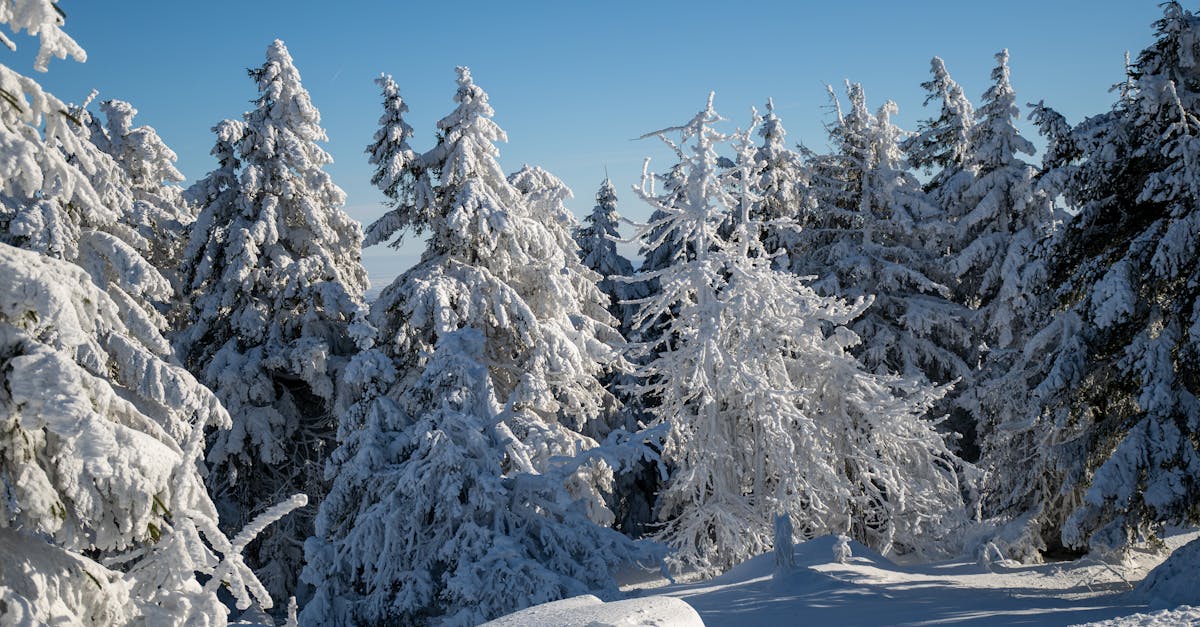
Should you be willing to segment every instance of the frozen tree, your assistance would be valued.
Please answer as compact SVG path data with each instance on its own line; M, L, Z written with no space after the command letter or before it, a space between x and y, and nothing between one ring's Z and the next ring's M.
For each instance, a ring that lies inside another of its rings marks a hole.
M870 305L851 327L863 342L854 351L866 367L877 373L893 373L941 384L957 380L964 383L971 381L973 344L968 311L950 300L951 294L936 243L940 214L921 190L902 158L899 143L906 136L889 121L896 108L890 101L871 115L861 85L847 83L850 110L843 113L838 102L838 116L830 134L835 153L814 157L812 191L817 204L792 254L792 269L802 275L817 275L816 285L823 293L850 298L873 298Z
M975 115L972 105L960 86L951 78L943 60L935 56L931 61L931 79L921 84L926 91L925 106L936 101L940 106L938 117L922 121L917 132L903 141L902 145L911 166L934 174L925 187L944 211L955 218L959 217L956 212L961 210L958 198L963 186L973 180L971 135L975 124Z
M1131 69L1131 83L1111 111L1069 128L1055 112L1039 106L1036 114L1051 138L1050 153L1056 156L1043 179L1052 179L1078 214L1058 237L1049 273L1051 313L1026 345L1008 384L991 397L995 432L989 444L991 510L1026 525L1024 553L1057 546L1104 551L1123 548L1141 537L1152 536L1165 524L1198 522L1200 405L1196 363L1200 363L1200 240L1200 186L1200 44L1200 17L1168 1L1153 44L1140 53Z
M649 248L669 239L695 252L694 256L645 277L657 279L662 291L642 300L634 322L643 327L665 321L658 342L635 345L635 355L653 355L638 371L644 382L638 391L660 399L650 412L669 429L662 454L672 473L659 497L660 538L674 549L672 563L711 574L771 548L777 514L790 515L804 536L843 531L883 551L901 553L950 547L949 532L963 516L954 467L957 462L931 424L919 418L943 391L894 377L868 373L846 350L859 340L846 326L867 304L819 295L796 275L775 270L756 233L762 224L754 207L763 199L759 163L748 131L728 138L713 127L721 120L710 103L686 124L649 134L663 139L683 163L680 191L669 206L644 186L635 191L663 217L644 227ZM721 168L717 147L732 139L738 153L733 167Z
M125 220L146 242L143 256L162 274L177 283L175 272L182 258L189 228L195 217L192 207L183 198L183 190L178 184L185 178L174 166L177 156L160 138L154 128L147 126L133 127L133 119L137 112L130 104L119 100L108 100L99 105L106 122L102 125L89 115L92 142L113 158L129 181L132 204Z
M1035 248L1052 233L1055 226L1052 199L1035 189L1033 182L1034 168L1017 157L1021 153L1032 155L1035 147L1018 132L1015 122L1019 112L1015 104L1015 94L1009 80L1008 53L1006 49L996 55L998 64L992 73L994 84L985 93L976 124L970 130L970 151L975 177L956 201L962 207L961 215L953 216L956 235L950 246L953 270L957 284L957 300L977 310L977 332L992 350L1009 348L1024 332L1021 315L1033 304L1026 297L1044 278L1035 259Z
M340 209L345 197L323 168L332 161L318 143L327 137L284 43L276 41L268 47L266 64L249 72L260 90L255 110L246 114L244 123L224 122L216 127L218 168L189 192L202 205L182 272L191 310L190 323L177 340L188 367L217 393L232 417L233 429L215 435L207 457L216 467L208 479L227 526L238 527L255 514L295 491L311 495L314 505L267 533L251 551L252 562L278 601L292 595L316 504L325 490L321 472L334 440L335 379L348 357L370 341L371 330L361 321L366 274L360 263L361 228Z
M621 218L617 211L617 199L616 192L610 180L606 177L596 195L596 204L590 214L584 218L584 224L575 231L574 237L579 247L583 264L600 275L599 287L610 299L609 311L626 328L630 306L622 303L644 297L644 285L622 281L618 278L633 276L633 266L617 249L616 243L621 241L618 224Z
M785 253L795 247L798 234L798 225L807 221L814 209L811 195L808 190L811 183L810 173L803 159L802 155L786 146L786 130L774 110L773 101L768 100L765 115L757 133L763 140L755 156L761 167L757 175L760 179L762 199L755 204L755 217L763 222L761 237L767 250L772 253L782 249ZM785 267L789 264L782 257L779 263Z
M271 600L241 559L239 541L230 542L217 528L217 514L199 472L206 427L228 428L230 419L212 393L171 360L170 348L148 317L120 307L77 266L0 243L0 270L7 279L0 283L0 433L0 543L9 566L0 570L0 617L6 625L22 616L34 623L119 624L139 620L154 624L224 624L228 609L217 595L217 587L225 583L245 610L253 598L269 608Z
M321 508L316 534L305 548L310 561L304 576L317 590L301 618L312 625L331 622L472 624L528 605L594 590L612 590L610 569L645 552L607 526L613 522L601 493L627 460L646 453L634 441L602 447L581 432L603 417L612 400L598 380L606 366L619 358L620 341L591 272L581 265L560 206L567 191L555 177L530 167L507 179L499 167L495 142L505 139L486 96L466 68L458 68L457 108L439 122L440 142L425 154L396 151L395 170L415 173L392 197L417 199L398 203L368 230L382 243L402 227L431 234L421 261L384 289L370 313L379 331L379 348L361 353L346 371L347 385L358 389L358 402L343 415L329 476L334 480L331 495Z
M402 117L409 110L399 93L399 88L390 75L382 75L374 81L382 88L384 113L379 120L380 129L376 131L373 142L367 149L370 164L376 167L370 182L379 188L394 206L382 217L367 228L363 245L370 246L382 243L409 228L418 234L422 233L428 216L420 215L414 208L431 206L432 201L430 179L422 174L420 161L408 142L414 130ZM398 247L403 241L398 237L390 245Z

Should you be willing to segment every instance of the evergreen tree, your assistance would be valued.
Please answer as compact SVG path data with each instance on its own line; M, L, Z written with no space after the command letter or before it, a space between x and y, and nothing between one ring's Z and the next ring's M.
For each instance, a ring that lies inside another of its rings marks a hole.
M119 100L108 100L99 105L106 121L103 126L89 116L92 142L112 157L128 179L133 202L127 222L146 242L143 254L160 273L169 278L179 292L177 272L187 242L188 230L195 218L193 208L184 201L182 188L178 185L185 178L174 166L177 156L160 138L154 128L147 126L133 127L133 119L138 113L130 104Z
M621 218L617 211L617 199L616 192L610 180L606 177L596 195L596 204L590 214L584 218L584 224L575 231L574 237L579 247L582 263L600 275L598 286L610 299L609 310L621 324L623 330L627 330L631 306L623 303L645 296L645 285L620 279L631 277L634 272L631 262L619 253L616 244L620 239L618 224Z
M573 242L565 249L557 200L564 197L556 178L533 168L506 180L499 166L494 142L505 140L486 95L464 67L458 69L457 109L438 123L441 139L433 149L420 155L396 151L396 168L416 173L392 198L418 198L420 202L400 202L368 230L385 242L402 226L431 233L421 261L385 288L370 313L379 331L379 348L362 353L347 372L347 383L359 388L359 400L343 417L330 475L335 482L306 550L310 561L304 575L318 590L301 618L314 625L332 622L473 624L532 604L593 590L612 590L610 569L644 554L632 542L606 527L613 521L600 493L629 456L611 455L579 431L603 416L611 398L597 380L620 344L592 274L580 264ZM429 191L415 196L412 187Z
M359 343L369 342L370 330L359 322L367 274L359 262L361 230L341 209L345 196L323 169L332 159L317 143L327 138L284 43L277 40L268 47L266 64L249 72L260 88L255 110L245 115L245 123L220 123L214 152L222 166L196 185L192 195L203 203L182 273L191 306L190 326L180 335L179 346L189 368L219 396L233 418L233 429L215 435L207 457L216 467L208 479L227 525L236 526L289 493L304 492L312 497L314 504L269 533L252 550L251 561L278 600L293 595L302 557L302 542L310 533L315 507L325 490L321 472L334 440L337 373Z
M0 243L0 410L0 550L6 564L0 571L0 624L224 624L229 610L216 591L224 583L243 610L255 598L269 607L270 599L241 559L240 550L259 528L255 526L230 542L217 528L217 513L203 485L199 467L205 428L229 426L228 415L209 391L177 365L161 330L163 320L143 297L167 295L166 283L127 240L137 242L137 235L123 228L130 196L118 165L87 139L86 120L31 79L0 64L0 143L7 158L0 162L0 238L29 250ZM63 19L49 0L13 0L0 7L0 20L15 31L28 30L42 40L35 68L44 71L50 56L85 58L84 52L60 29Z
M951 245L952 267L957 283L957 300L977 310L977 332L992 350L1010 348L1023 333L1022 314L1033 305L1025 298L1033 286L1044 280L1034 257L1036 246L1051 234L1055 226L1050 198L1035 189L1033 183L1034 168L1018 158L1019 153L1033 155L1034 146L1020 134L1014 123L1019 112L1015 104L1015 94L1009 81L1008 53L1005 49L996 55L998 64L991 74L995 84L984 93L984 101L970 135L970 151L975 178L956 201L963 207L961 216L954 216L957 237Z
M993 394L995 434L989 444L991 510L1015 520L1027 530L1014 553L1062 546L1103 551L1123 548L1139 538L1155 535L1164 524L1197 522L1200 468L1197 365L1200 361L1199 277L1200 173L1196 169L1200 146L1200 16L1168 1L1156 26L1156 42L1140 53L1131 69L1131 83L1111 111L1069 128L1058 114L1040 106L1037 117L1051 137L1051 167L1043 179L1055 180L1078 215L1059 236L1049 274L1051 315L1027 344L1005 387ZM1004 393L1018 393L1019 404L1003 397Z
M822 293L856 299L872 299L869 308L850 326L863 342L854 352L868 369L878 373L893 373L939 384L958 380L965 386L972 380L972 367L967 359L973 348L968 311L950 300L951 294L936 245L940 217L904 164L898 145L905 135L889 121L896 105L888 101L874 116L869 112L861 85L846 83L851 109L843 115L839 104L837 122L830 132L835 154L814 157L812 191L818 204L792 254L794 272L819 277L815 285Z
M819 295L796 275L776 271L760 240L761 168L748 132L737 135L738 161L724 169L716 147L730 139L712 127L720 119L710 103L688 123L651 134L664 137L682 162L683 185L671 206L642 188L641 196L665 218L645 227L655 237L647 245L670 239L695 252L695 257L654 273L662 290L644 301L634 321L643 326L668 319L658 344L637 344L635 355L654 355L638 370L644 382L638 391L661 400L650 412L670 430L662 453L672 473L659 498L658 510L663 526L657 536L675 549L672 562L711 574L770 549L777 513L791 515L804 536L843 531L887 553L932 550L945 538L935 538L962 516L953 466L956 461L932 426L918 418L942 392L892 377L868 374L846 350L859 340L846 326L865 306ZM665 137L678 131L679 141Z

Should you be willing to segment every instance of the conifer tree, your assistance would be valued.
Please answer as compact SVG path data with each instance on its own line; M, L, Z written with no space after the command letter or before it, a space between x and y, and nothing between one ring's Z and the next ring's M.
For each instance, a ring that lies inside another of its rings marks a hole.
M0 64L0 142L7 158L0 163L0 238L27 250L0 243L0 474L0 550L0 624L223 624L230 612L216 590L225 584L243 610L255 599L269 607L270 600L239 554L260 527L248 529L232 542L217 529L217 515L199 470L206 427L229 427L228 415L210 392L179 366L160 331L164 321L144 298L168 295L167 284L132 244L138 235L124 228L130 207L127 181L114 161L89 141L81 110L69 107L32 80ZM13 0L0 9L0 20L15 31L28 30L42 40L35 68L44 72L50 56L85 58L84 52L61 29L63 18L49 0Z
M340 209L346 197L323 169L332 159L317 143L327 138L286 46L277 40L268 47L266 64L249 72L260 90L255 110L246 114L244 123L225 122L217 126L218 142L213 152L222 166L196 185L191 195L203 202L182 274L192 310L188 328L180 335L179 346L189 368L216 393L232 416L233 429L215 435L207 457L216 467L208 479L227 525L236 526L294 491L311 495L314 504L267 534L252 551L252 562L278 600L292 595L315 508L324 492L322 470L334 440L337 373L359 343L370 342L370 329L359 321L367 275L360 263L361 228Z
M918 418L942 392L893 377L868 374L846 350L859 340L846 326L866 305L819 295L795 275L774 270L760 239L761 168L748 132L736 135L737 162L719 158L716 148L730 139L714 129L718 114L709 105L686 124L649 134L663 137L682 162L682 188L669 206L643 186L639 193L663 218L646 226L648 248L668 239L696 252L694 257L647 276L658 280L662 291L645 299L634 320L642 327L666 319L658 344L636 344L634 356L652 355L638 371L644 382L638 391L660 399L650 411L669 431L662 454L672 473L659 498L658 510L663 526L657 536L675 549L672 562L711 574L770 549L777 514L790 515L805 536L842 531L885 552L907 553L937 546L944 538L934 539L962 515L951 454L931 425Z
M874 115L869 112L861 85L846 83L851 109L843 114L839 104L837 121L830 134L836 153L813 158L814 177L811 190L818 204L792 254L792 269L799 274L818 276L815 286L824 293L849 298L871 298L871 305L851 327L863 340L854 352L868 369L878 373L893 373L942 385L957 379L966 384L972 377L972 367L967 358L973 348L968 311L950 300L951 294L936 245L940 217L905 165L898 145L905 135L889 121L896 106L889 101Z
M960 216L952 216L957 236L950 246L958 301L977 310L977 333L990 349L1007 349L1023 334L1022 313L1033 304L1025 300L1032 287L1044 279L1034 258L1036 248L1055 228L1051 199L1033 187L1034 169L1017 156L1021 153L1032 155L1035 147L1018 132L1015 122L1019 112L1015 104L1015 94L1009 80L1008 53L1006 49L995 55L998 63L991 75L995 82L985 93L976 124L971 128L970 139L971 164L976 176L956 201L962 208Z
M100 108L105 117L104 125L88 115L92 142L113 158L129 181L133 207L127 221L146 242L143 254L161 274L171 280L178 292L178 279L176 275L187 241L189 228L195 219L193 207L184 200L180 184L185 178L174 166L177 156L160 138L154 128L147 126L133 127L133 119L138 113L129 103L118 100L101 102Z
M990 395L994 436L988 441L991 511L1015 520L1027 530L1014 551L1036 556L1035 550L1060 546L1098 551L1121 549L1140 538L1155 535L1164 524L1196 524L1198 507L1200 387L1195 376L1200 358L1198 226L1200 222L1200 172L1196 171L1200 145L1200 16L1168 1L1156 26L1156 41L1140 53L1131 69L1131 82L1111 111L1070 127L1052 109L1037 107L1037 119L1050 136L1052 161L1043 179L1052 179L1078 213L1058 238L1049 272L1048 316L1026 345L1012 373Z
M383 177L376 183L397 203L369 229L376 241L387 241L402 227L431 234L421 261L386 287L370 312L379 332L378 348L360 354L347 371L347 384L359 389L357 402L343 416L330 475L335 482L306 551L310 561L304 575L317 589L302 618L307 622L472 624L530 605L592 590L613 590L610 568L645 554L630 541L607 527L613 521L600 493L625 461L580 432L603 415L611 398L598 381L605 365L618 358L619 339L589 271L580 264L573 241L559 233L561 182L532 167L507 180L497 163L495 142L505 139L486 96L466 68L458 68L457 108L439 122L440 141L425 154L394 150L393 169L415 175L390 192Z
M582 263L600 275L598 286L610 299L609 310L626 331L631 307L624 302L644 297L645 288L643 284L619 280L632 276L634 271L631 262L619 253L616 245L620 238L618 225L621 218L617 211L617 192L607 177L601 185L596 195L596 202L591 213L584 220L584 224L575 231L574 237L579 247Z

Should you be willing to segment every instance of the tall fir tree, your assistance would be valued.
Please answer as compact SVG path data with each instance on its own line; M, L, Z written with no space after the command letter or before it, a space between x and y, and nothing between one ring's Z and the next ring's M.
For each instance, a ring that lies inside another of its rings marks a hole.
M288 494L301 491L312 497L312 504L267 534L251 550L251 563L278 600L296 593L296 576L303 560L302 542L311 535L316 506L326 489L322 476L335 434L336 379L347 358L372 339L362 302L367 276L360 262L362 229L340 209L346 197L323 168L332 160L318 143L327 137L285 45L277 40L268 47L266 64L249 72L260 90L255 110L246 114L244 123L221 123L214 152L222 166L196 185L192 195L204 202L182 272L192 314L178 342L187 366L218 395L232 416L233 429L215 435L207 455L215 470L208 478L227 526L235 527Z
M863 341L854 352L872 372L897 374L942 385L957 380L964 386L973 378L972 365L967 359L973 348L969 312L953 301L936 243L941 217L906 167L899 146L905 135L889 120L896 107L890 101L871 115L861 85L847 83L850 110L843 113L835 96L839 116L831 131L834 154L814 156L812 192L817 204L791 256L793 272L818 276L815 286L824 293L852 299L871 299L871 304L850 327Z
M573 242L559 234L561 183L541 170L526 169L510 183L499 168L495 143L507 137L494 121L487 94L474 83L468 68L458 68L457 108L439 122L440 141L423 155L394 149L377 166L416 175L391 191L381 175L379 185L395 204L370 230L381 243L402 227L431 234L421 261L384 290L370 312L379 332L379 348L359 355L347 377L360 391L359 401L343 417L331 475L335 481L307 550L310 561L304 575L318 590L301 618L313 624L331 622L472 624L530 605L592 590L614 590L609 569L644 554L634 543L607 527L613 521L600 492L623 462L582 433L612 399L598 381L605 365L618 358L619 339L591 272L581 265Z
M1027 343L1012 372L991 396L996 435L989 441L991 511L1015 520L1025 531L1014 551L1037 557L1037 551L1059 547L1105 551L1124 548L1140 538L1155 536L1165 524L1197 522L1200 468L1200 406L1196 364L1200 362L1200 257L1200 210L1200 159L1200 16L1167 1L1152 44L1138 55L1125 88L1111 111L1070 127L1054 111L1038 106L1037 118L1050 137L1050 166L1043 179L1051 180L1078 213L1057 239L1050 271L1049 316Z

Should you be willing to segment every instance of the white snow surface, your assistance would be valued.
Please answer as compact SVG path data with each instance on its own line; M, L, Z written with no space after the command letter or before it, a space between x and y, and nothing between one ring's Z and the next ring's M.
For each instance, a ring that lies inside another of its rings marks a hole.
M653 596L605 603L593 595L584 595L536 606L484 623L482 627L561 627L565 625L585 625L591 627L700 627L705 624L698 613L682 600L666 596Z
M1200 625L1200 604L1169 606L1165 599L1150 598L1137 583L1167 557L1167 553L1200 536L1198 531L1167 536L1165 550L1134 549L1123 563L1107 563L1088 556L1075 561L1028 565L1005 561L983 564L963 559L921 564L898 564L858 543L850 541L851 555L843 564L836 561L837 536L825 536L794 546L795 568L778 574L774 554L759 555L710 580L668 584L662 579L635 581L627 574L625 589L632 599L605 603L587 595L538 606L486 623L490 627L521 625L697 625L739 627L762 625L1078 625L1115 626ZM692 618L693 610L704 622Z

